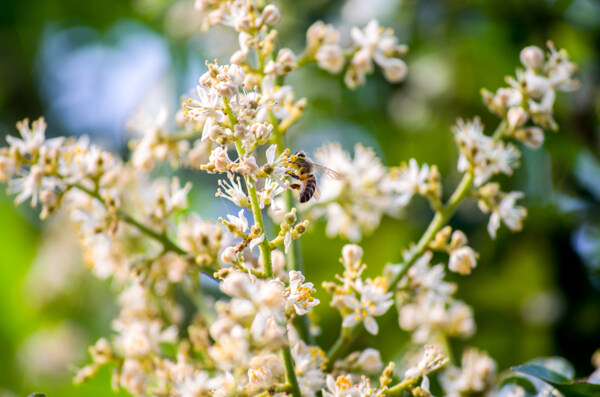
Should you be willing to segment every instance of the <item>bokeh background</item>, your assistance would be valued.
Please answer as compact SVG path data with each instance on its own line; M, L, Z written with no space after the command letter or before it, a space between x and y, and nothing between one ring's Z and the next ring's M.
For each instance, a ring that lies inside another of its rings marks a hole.
M388 166L413 158L441 167L447 193L457 184L456 153L450 131L457 117L470 118L479 114L490 130L499 122L483 105L478 91L483 87L493 90L503 85L504 76L514 73L521 47L532 44L542 46L550 38L558 48L567 48L580 67L581 90L557 97L556 116L561 131L548 135L543 149L534 152L523 147L522 165L513 178L501 179L504 188L524 191L529 215L523 231L515 235L503 228L495 242L486 233L487 219L479 213L474 202L465 202L451 223L463 229L480 255L479 267L468 277L447 276L459 284L458 297L473 306L478 332L469 340L450 341L456 356L467 344L486 350L496 359L501 371L535 357L561 355L573 363L579 377L592 373L590 358L600 343L600 3L592 0L488 0L484 1L440 0L303 0L281 0L280 44L301 52L306 28L318 18L337 25L347 40L350 26L377 18L411 48L406 58L410 73L404 84L390 85L376 72L365 86L353 92L345 89L341 78L311 67L292 73L288 80L309 103L305 117L287 136L291 149L312 152L321 142L335 140L351 151L357 141L374 148ZM45 115L51 136L87 134L103 146L127 157L126 121L140 105L154 105L162 100L174 111L180 95L190 92L203 70L204 59L227 60L237 42L234 33L223 28L199 35L191 1L133 0L19 0L0 4L0 135L16 134L15 121ZM106 369L91 383L77 387L70 384L74 368L87 362L86 346L110 332L110 320L116 313L111 282L96 280L84 267L70 227L61 216L42 225L37 212L25 205L15 208L3 188L0 194L0 397L23 395L42 390L53 396L102 396L110 393L110 373ZM398 262L407 243L419 237L432 215L425 201L415 200L402 219L385 218L377 231L362 241L369 275L377 275L385 264ZM317 223L301 241L306 277L317 285L340 270L338 260L344 241L324 237L324 223ZM193 181L192 209L205 217L215 218L233 210L214 196L214 178L182 170L182 177ZM383 318L379 336L360 339L356 346L371 344L383 349L384 359L399 358L408 336L398 328L394 309ZM325 348L333 343L340 321L324 294L318 293L323 303L316 312L323 330L319 340Z

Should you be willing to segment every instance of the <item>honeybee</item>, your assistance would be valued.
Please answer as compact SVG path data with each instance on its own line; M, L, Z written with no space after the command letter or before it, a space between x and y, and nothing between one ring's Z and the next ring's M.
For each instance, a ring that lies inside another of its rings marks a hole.
M309 159L303 151L299 151L290 156L287 162L290 167L295 171L287 171L287 175L294 179L297 183L290 184L292 188L299 191L299 202L304 203L308 201L313 197L318 201L320 197L320 191L317 185L317 180L315 174L319 174L330 179L337 180L343 178L339 173L329 168L316 164Z

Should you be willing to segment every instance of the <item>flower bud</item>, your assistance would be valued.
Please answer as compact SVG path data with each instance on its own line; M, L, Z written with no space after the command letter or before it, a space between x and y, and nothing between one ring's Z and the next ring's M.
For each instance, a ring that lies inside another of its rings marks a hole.
M238 261L237 254L235 248L236 247L227 247L223 252L221 256L221 260L225 263L231 265Z
M315 56L317 63L320 68L325 70L333 74L335 74L341 71L344 65L345 61L342 51L341 47L335 44L331 45L324 45L320 47Z
M476 267L476 255L472 248L464 246L455 250L450 254L450 258L448 268L452 271L460 274L465 275L470 273L472 268Z
M305 233L309 222L307 221L309 220L306 220L300 223L295 226L294 231L299 234L301 234Z
M528 46L523 49L520 54L520 59L523 65L528 68L533 69L538 69L542 67L544 60L544 53L539 47L535 46Z
M451 249L456 249L465 246L468 242L468 240L466 236L462 231L458 230L457 230L452 233L452 234L450 246Z
M230 62L231 64L242 65L246 63L247 59L246 53L240 50L237 50L230 58Z
M271 124L267 123L257 123L253 125L252 124L251 131L255 137L259 140L268 140L271 135L271 134L273 127Z
M245 175L255 175L259 168L257 164L256 160L254 156L250 156L248 157L243 157L239 159L239 166L235 167L235 171L241 173Z
M529 117L528 113L521 107L513 107L508 110L507 117L509 128L512 132L516 128L520 127L526 123Z
M209 157L210 164L214 165L216 170L220 172L226 171L231 161L228 156L227 149L220 147L216 147L211 153Z
M405 62L400 59L396 58L389 58L383 66L383 72L385 77L389 82L393 83L397 83L403 80L406 76L408 70Z
M522 141L528 146L534 149L539 148L543 144L544 140L544 132L541 128L537 127L530 127L526 128L515 130L514 137Z
M271 251L271 258L274 275L275 277L279 277L283 282L287 281L287 272L285 272L285 257L284 253L276 249Z
M363 255L363 251L361 247L357 245L353 244L348 244L343 247L342 252L343 263L352 267L356 267L360 266L360 263Z
M277 58L277 62L285 66L292 66L294 65L296 61L296 57L292 50L291 50L287 48L282 48L278 53Z
M447 244L449 239L452 232L452 228L450 226L446 226L440 230L435 236L434 239L429 245L430 248L436 250L442 250Z
M271 4L268 4L264 9L261 15L261 18L264 24L271 26L275 25L279 22L281 18L281 14L277 7Z
M378 350L371 348L366 348L360 355L357 361L356 366L357 368L370 375L374 375L380 373L383 367L383 362L382 364L380 353Z
M296 212L295 208L292 208L292 211L288 213L284 216L284 222L288 224L289 225L293 225L296 220Z

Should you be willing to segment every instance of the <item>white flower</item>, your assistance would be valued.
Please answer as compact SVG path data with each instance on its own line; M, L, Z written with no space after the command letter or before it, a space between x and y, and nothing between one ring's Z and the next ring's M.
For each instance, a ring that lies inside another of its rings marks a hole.
M526 68L533 69L539 69L543 66L544 62L544 53L539 47L535 46L529 46L522 49L520 55L520 59L522 63Z
M248 228L248 222L245 216L244 215L244 209L240 210L237 217L232 215L227 215L228 221L243 232L245 232Z
M196 263L203 265L208 265L214 262L222 246L228 246L228 240L232 237L227 233L224 237L222 227L214 222L206 221L202 221L195 213L183 219L179 224L177 230L177 241L179 246L188 253L194 255Z
M393 36L393 31L390 29L383 29L376 20L371 20L363 30L354 27L351 31L352 40L360 48L354 55L351 61L351 66L348 71L346 78L346 83L352 88L363 83L365 73L369 73L373 70L372 61L374 60L384 71L385 78L392 82L398 82L405 78L407 68L405 63L397 57L405 51L405 47L398 45L397 38Z
M424 376L438 369L442 366L447 362L448 362L448 358L444 357L438 347L433 345L426 345L424 348L424 353L422 358L417 365L408 369L405 373L405 378L416 378L420 376Z
M488 356L485 352L481 352L474 348L469 348L463 352L462 361L462 368L450 367L443 372L440 378L441 383L447 395L454 397L470 394L481 394L493 385L495 381L497 368L495 361Z
M228 156L227 148L224 148L219 146L212 150L209 157L209 164L214 166L217 171L221 172L225 172L228 168L228 166L232 163Z
M295 371L301 391L302 396L314 396L321 388L325 383L325 375L322 368L325 361L325 353L317 347L310 347L300 340L292 341L292 346L291 350L295 365Z
M342 177L341 181L322 178L320 185L322 194L320 201L331 203L326 206L327 220L326 232L330 236L340 235L352 241L358 241L362 236L363 232L368 233L377 227L384 213L390 209L391 198L386 185L386 170L376 155L373 149L367 148L360 144L356 144L354 159L337 144L328 143L317 150L315 156L317 163L340 173ZM322 209L315 208L314 215L322 215ZM314 202L313 206L318 206L319 202Z
M463 303L454 299L453 295L456 291L456 285L443 280L445 273L443 264L432 266L428 263L432 257L432 252L427 252L419 258L409 270L406 278L402 279L399 287L402 292L397 295L397 307L400 315L399 322L401 328L412 332L413 342L420 343L432 342L438 333L442 332L447 335L462 336L470 336L474 331L474 323L472 319L473 314L471 309Z
M328 390L322 390L323 397L358 397L360 396L358 388L356 385L353 385L351 377L348 375L340 375L335 379L330 373L327 376L326 382Z
M241 325L236 325L227 333L223 333L219 335L215 335L217 342L212 346L208 348L208 353L218 367L223 370L229 371L234 369L239 366L242 366L249 360L250 356L247 331Z
M269 110L277 119L286 119L290 117L290 114L286 108L286 103L291 99L293 94L291 86L280 86L276 84L276 76L268 75L263 79L261 87L261 95L260 97L258 111L256 115L256 120L260 122L269 121Z
M254 178L255 175L258 170L258 165L254 156L248 156L246 157L242 157L239 159L239 163L232 167L232 171Z
M386 292L385 283L384 279L377 279L372 281L368 278L364 284L360 283L357 287L357 291L360 295L360 301L353 296L346 294L343 298L344 305L353 311L344 317L342 325L345 327L351 327L362 321L363 324L368 332L375 335L378 333L378 325L374 318L375 316L379 316L385 313L393 303L391 292Z
M304 283L305 278L300 272L292 270L289 274L290 285L286 290L287 300L293 307L297 315L305 315L313 307L321 302L317 299L310 295L315 292L313 283Z
M372 348L368 348L361 352L359 357L355 365L356 368L365 373L371 375L375 375L380 373L383 367L383 365L380 352L377 350Z
M241 180L238 176L236 179L232 173L228 173L229 182L223 180L219 180L218 184L222 187L217 190L216 196L225 198L231 201L240 207L250 207L250 201L241 185Z
M145 367L137 359L125 358L121 367L118 380L119 384L129 392L134 395L138 395L142 394L147 382L148 378Z
M176 142L172 141L167 132L164 131L168 118L168 112L166 106L161 105L155 114L150 113L146 108L140 108L127 123L127 128L142 137L140 140L129 142L135 146L132 155L132 163L137 168L148 170L152 168L156 160L160 161L164 161L170 158L175 161L179 159L180 153L185 152L189 147L186 141Z
M19 193L15 199L15 204L20 204L31 197L31 206L33 207L37 206L38 198L43 188L50 189L54 186L51 179L46 179L43 169L41 165L36 164L31 167L28 174L22 177L11 180L8 191L12 194Z
M451 271L458 273L462 275L470 274L471 270L476 266L477 262L476 258L476 254L473 249L467 246L464 246L451 251L450 256L448 267Z
M275 198L279 196L279 195L286 190L285 185L279 180L275 177L271 178L267 178L263 187L260 192L259 201L259 205L262 210L266 206L273 204L273 210L280 210L280 208L277 208L275 204Z
M488 232L492 238L496 238L496 232L502 222L512 231L518 231L522 229L522 220L526 217L527 213L526 209L521 206L516 206L516 201L525 195L521 192L510 192L503 197L497 207L492 209L492 213L488 225Z
M543 144L544 140L544 132L541 128L537 127L518 128L514 133L514 137L522 141L529 147L534 149L538 148Z
M542 127L546 128L550 128L556 130L558 126L553 118L553 107L555 99L555 94L554 90L547 90L545 94L538 103L531 98L528 102L529 111L533 122Z
M208 394L210 390L209 387L209 374L204 371L195 371L195 372L186 376L181 380L175 383L175 389L178 397L195 397Z
M21 135L22 139L16 138L10 135L6 137L9 144L17 149L21 155L29 154L33 154L37 152L45 142L45 132L47 125L43 117L42 117L32 123L32 130L29 125L29 119L25 119L16 123L16 125Z
M345 61L343 54L342 49L339 45L335 44L321 45L315 55L315 58L319 67L333 74L339 73L342 69L344 65Z
M139 320L135 320L132 322L128 322L118 319L113 322L113 328L119 332L119 336L115 339L115 345L122 349L126 357L141 358L150 355L151 353L159 351L159 341L173 340L173 333L177 331L173 327L161 332L161 325L159 321Z
M215 90L200 86L197 86L197 90L199 98L198 100L190 98L183 105L187 116L195 120L204 121L204 125L202 135L202 141L209 137L213 124L223 122L225 118L225 113L221 110L223 106L221 98Z
M311 25L307 31L307 41L308 46L317 46L329 44L336 44L339 40L339 34L335 28L331 24L326 24L322 21L317 21Z
M552 43L550 41L548 45L550 52L549 58L543 70L547 73L551 86L555 89L561 91L573 91L579 87L579 82L571 77L577 70L577 66L569 60L566 50L562 49L557 51Z
M459 119L456 127L453 128L455 139L461 154L459 158L457 167L459 171L463 172L468 171L472 166L474 174L474 182L475 186L479 186L487 181L492 176L501 172L510 175L513 169L518 165L519 151L511 144L505 144L501 142L496 143L492 138L483 134L483 127L477 117L473 121L465 122Z
M423 191L429 175L429 167L426 163L420 167L415 159L410 159L408 165L404 164L397 168L392 169L387 178L387 183L383 184L393 193L393 205L401 206L406 206L414 194Z

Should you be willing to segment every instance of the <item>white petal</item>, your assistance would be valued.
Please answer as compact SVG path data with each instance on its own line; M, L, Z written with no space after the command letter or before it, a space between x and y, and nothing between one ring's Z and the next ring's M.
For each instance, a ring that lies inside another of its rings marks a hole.
M374 318L369 316L363 319L363 323L367 331L375 336L378 332L378 325Z

